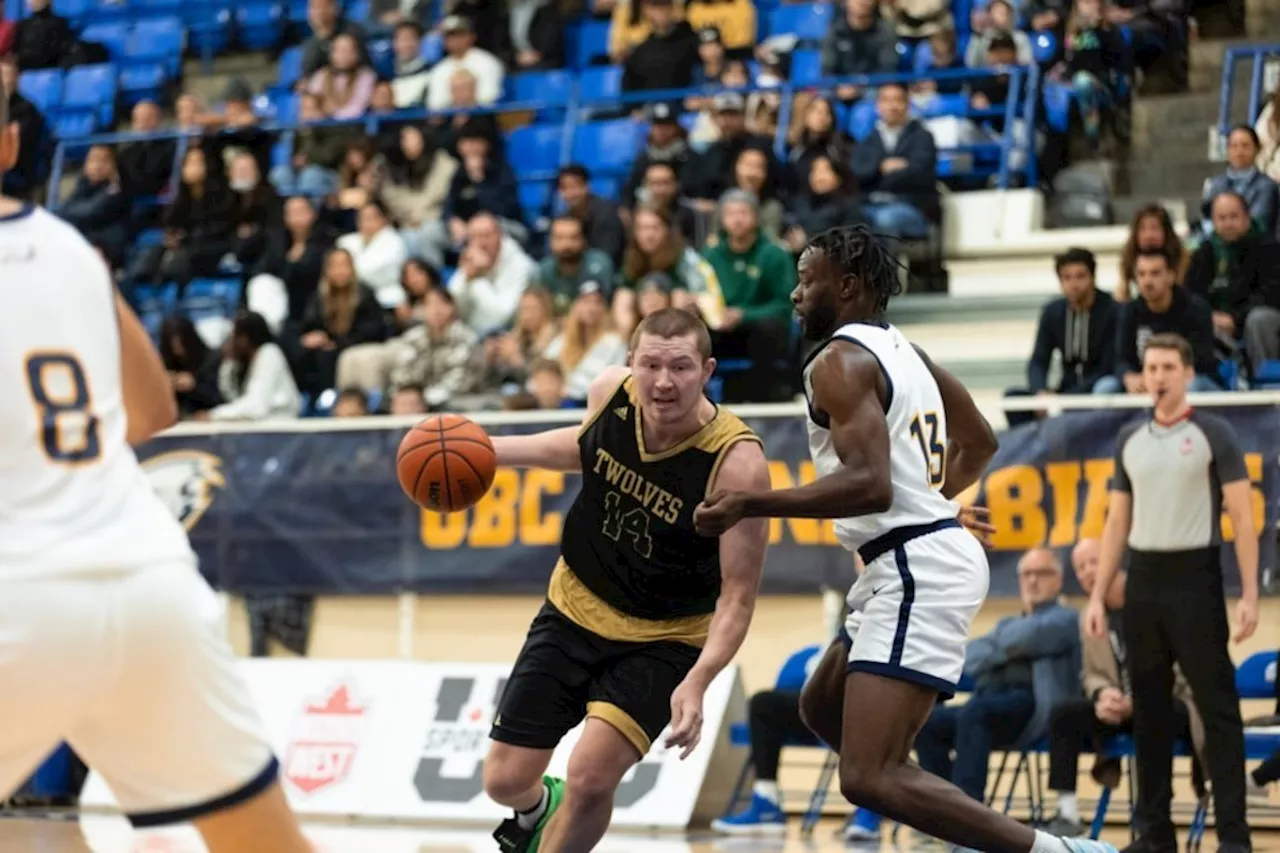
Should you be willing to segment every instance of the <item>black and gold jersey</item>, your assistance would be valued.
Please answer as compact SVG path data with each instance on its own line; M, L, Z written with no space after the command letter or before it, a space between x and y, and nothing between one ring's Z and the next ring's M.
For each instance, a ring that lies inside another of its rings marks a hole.
M729 448L740 440L761 441L738 417L722 407L698 432L672 448L652 454L645 448L641 413L631 377L626 378L609 399L584 425L579 435L583 485L566 518L562 540L563 561L552 581L552 602L562 607L575 597L580 605L585 593L598 600L595 610L608 612L607 620L599 614L579 621L637 622L690 620L701 623L714 610L721 583L719 539L700 536L693 527L693 510L704 499ZM614 632L648 640L644 625Z

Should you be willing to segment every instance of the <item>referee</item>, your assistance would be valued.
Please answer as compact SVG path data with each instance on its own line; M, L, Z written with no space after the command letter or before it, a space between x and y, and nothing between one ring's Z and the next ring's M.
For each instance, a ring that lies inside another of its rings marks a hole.
M1114 472L1097 580L1086 613L1086 631L1096 638L1106 634L1104 594L1122 563L1126 544L1130 555L1124 625L1134 709L1133 720L1138 786L1134 823L1140 837L1125 853L1176 853L1178 848L1170 814L1172 755L1177 730L1172 705L1174 661L1181 666L1205 725L1205 750L1212 787L1220 852L1245 853L1251 849L1246 807L1243 731L1233 665L1227 649L1229 633L1219 555L1222 539L1219 520L1224 503L1236 533L1234 545L1242 583L1242 597L1237 606L1236 642L1249 638L1258 622L1258 538L1252 521L1250 484L1235 433L1224 419L1194 411L1185 397L1194 374L1192 349L1186 339L1174 334L1155 334L1147 341L1143 356L1143 380L1154 402L1151 414L1124 427L1118 436Z

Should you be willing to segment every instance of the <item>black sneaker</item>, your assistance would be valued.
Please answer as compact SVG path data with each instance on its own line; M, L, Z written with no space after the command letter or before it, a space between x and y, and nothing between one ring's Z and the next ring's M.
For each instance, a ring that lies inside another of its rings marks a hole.
M517 818L513 816L503 821L492 836L498 844L501 853L526 853L530 848L536 829L525 829L520 826Z
M1123 849L1119 853L1180 853L1176 839L1163 839L1141 836L1132 843Z

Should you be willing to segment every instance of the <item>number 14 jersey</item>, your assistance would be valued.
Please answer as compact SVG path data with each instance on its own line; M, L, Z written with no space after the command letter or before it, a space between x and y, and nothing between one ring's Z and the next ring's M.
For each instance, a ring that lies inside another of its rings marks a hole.
M808 409L808 432L810 451L817 476L827 476L842 465L831 438L827 413L820 410L814 400L811 375L817 356L835 340L845 340L860 346L875 356L884 375L887 397L884 408L889 440L892 505L885 513L833 520L835 533L846 549L853 550L895 529L955 518L955 510L941 492L945 477L947 436L945 412L939 388L924 360L901 332L889 324L853 323L844 326L810 354L803 368L804 385Z
M130 570L158 561L192 557L185 532L155 493L126 440L120 345L112 282L103 260L72 226L40 208L26 207L0 219L0 283L6 306L0 314L0 501L0 580Z
M583 484L567 516L562 534L562 555L569 570L599 599L625 615L648 620L669 620L712 613L720 590L719 537L701 537L693 527L693 511L707 494L730 447L742 440L761 441L745 423L723 407L698 432L672 448L651 454L644 445L641 410L631 376L625 379L600 410L588 418L579 435Z

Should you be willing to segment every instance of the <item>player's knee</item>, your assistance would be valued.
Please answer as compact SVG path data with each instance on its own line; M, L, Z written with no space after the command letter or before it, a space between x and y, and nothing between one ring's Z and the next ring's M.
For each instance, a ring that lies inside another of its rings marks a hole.
M501 805L515 807L528 798L528 794L541 783L542 770L531 762L522 762L515 756L508 755L502 750L491 750L484 764L483 771L483 784L486 795L495 802Z
M855 761L843 761L840 768L840 787L842 795L851 803L878 813L890 811L892 802L891 781L882 768Z
M603 763L579 762L570 762L566 780L566 807L582 811L590 811L611 805L620 779L614 772Z

